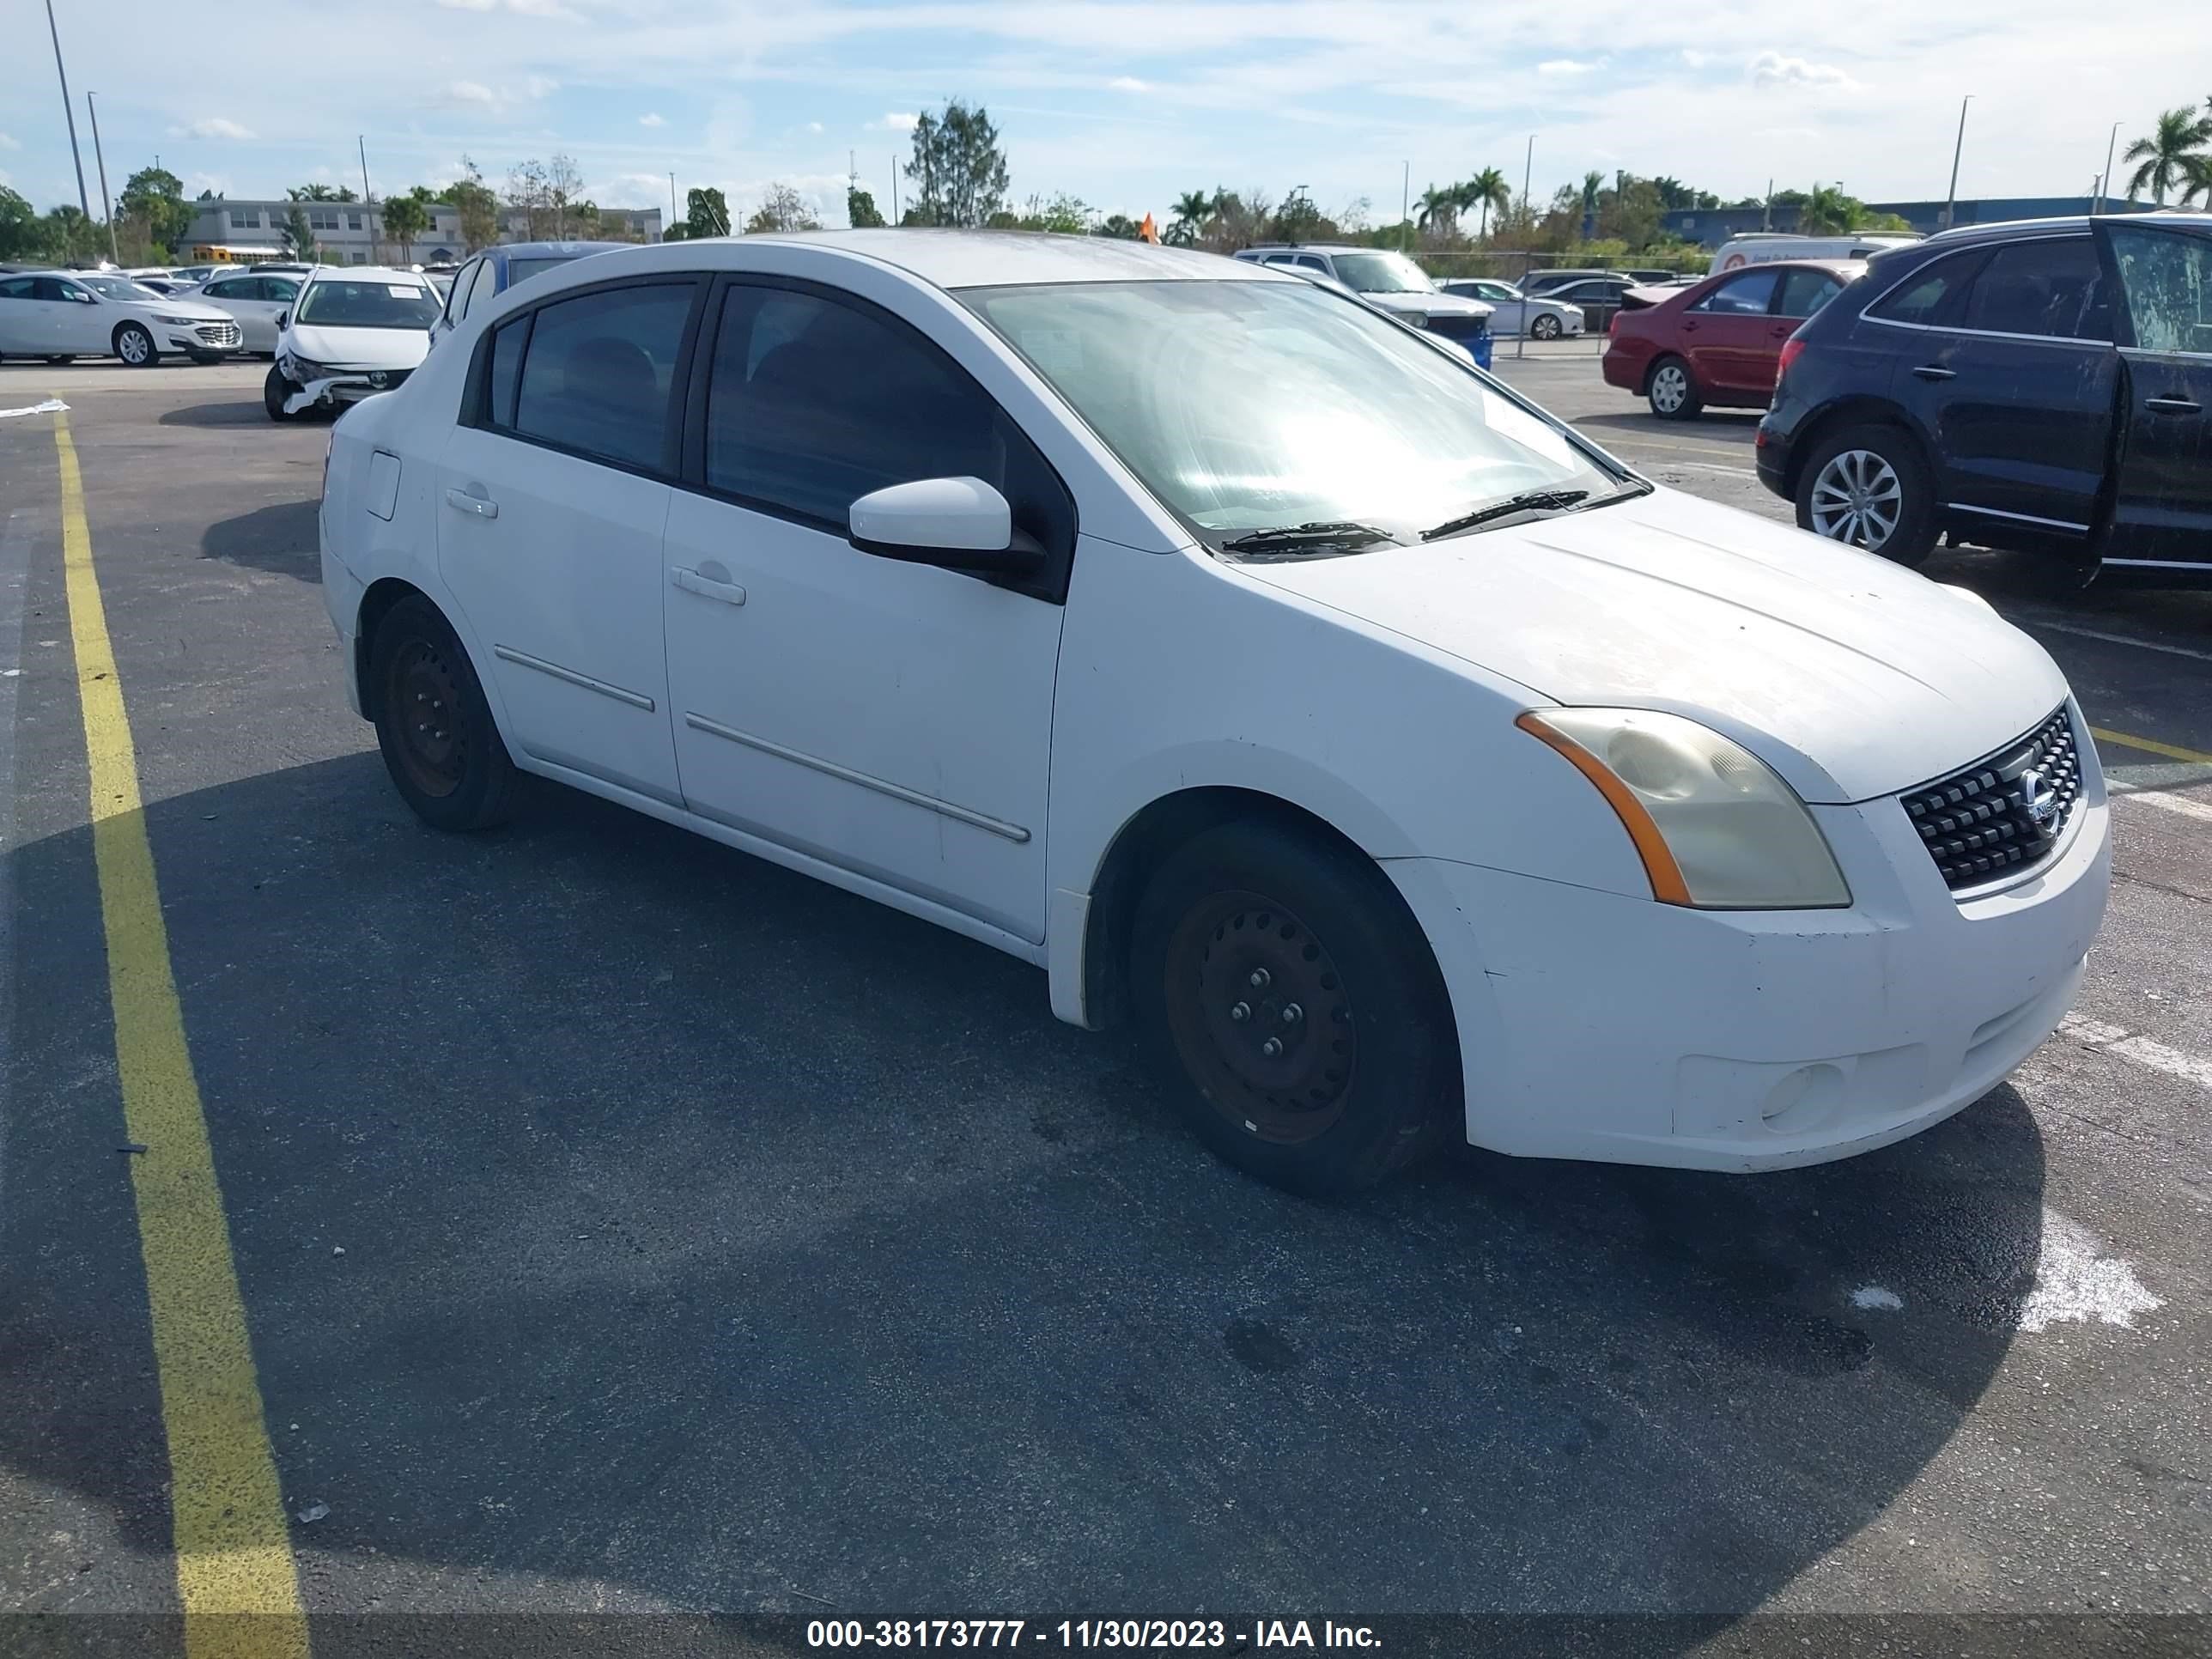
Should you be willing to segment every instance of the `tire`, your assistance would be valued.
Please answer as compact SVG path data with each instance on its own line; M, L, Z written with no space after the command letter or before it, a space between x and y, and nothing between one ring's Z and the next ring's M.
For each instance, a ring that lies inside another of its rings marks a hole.
M374 700L377 739L389 773L401 797L424 823L442 831L464 832L490 828L507 818L516 775L465 650L438 609L424 598L401 599L380 619L371 645L368 688Z
M1661 420L1684 421L1696 418L1704 408L1688 365L1680 356L1669 354L1656 361L1646 377L1646 399L1653 415Z
M1409 1165L1445 1137L1461 1103L1458 1037L1434 957L1396 890L1374 864L1298 829L1244 820L1208 830L1176 849L1155 872L1138 905L1132 932L1130 978L1139 1019L1189 1128L1216 1156L1258 1179L1312 1197L1364 1190Z
M158 367L160 355L151 335L143 326L136 323L125 322L116 329L112 342L116 356L127 366L143 368Z
M1844 428L1821 439L1800 472L1795 495L1797 523L1802 529L1875 553L1908 568L1921 565L1934 548L1938 531L1932 475L1916 441L1901 428L1884 423Z
M1530 337L1540 341L1549 341L1559 338L1563 331L1562 322L1555 316L1547 313L1536 315L1532 320L1528 330Z
M273 422L284 422L298 418L284 408L286 400L301 390L273 365L264 379L264 410Z

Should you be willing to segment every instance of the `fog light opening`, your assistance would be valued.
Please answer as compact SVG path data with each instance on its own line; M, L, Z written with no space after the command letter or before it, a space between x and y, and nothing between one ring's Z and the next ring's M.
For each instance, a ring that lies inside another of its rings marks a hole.
M1761 1119L1767 1130L1782 1134L1801 1133L1814 1128L1828 1117L1843 1096L1844 1073L1834 1065L1822 1063L1796 1067L1774 1082L1761 1104Z

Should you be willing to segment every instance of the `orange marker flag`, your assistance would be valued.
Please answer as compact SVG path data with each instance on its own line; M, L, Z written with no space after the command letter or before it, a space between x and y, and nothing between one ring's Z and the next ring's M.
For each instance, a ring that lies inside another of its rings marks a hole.
M1148 211L1139 225L1139 235L1144 241L1158 246L1160 240L1152 215Z

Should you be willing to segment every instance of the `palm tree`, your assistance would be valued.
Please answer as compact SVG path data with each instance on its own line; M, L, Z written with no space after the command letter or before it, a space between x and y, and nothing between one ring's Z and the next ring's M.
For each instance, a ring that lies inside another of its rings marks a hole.
M2136 140L2124 155L2124 161L2141 163L2128 181L2127 192L2132 198L2148 186L2152 191L2154 204L2163 206L2167 191L2193 175L2188 164L2212 138L2212 115L2198 116L2192 106L2182 106L2163 112L2159 118L2154 137Z
M1423 231L1439 226L1443 234L1449 236L1455 231L1457 216L1462 207L1458 185L1447 185L1440 189L1432 184L1416 199L1417 223Z
M1800 234L1834 234L1851 229L1858 204L1845 194L1839 185L1817 185L1800 208L1797 227Z
M1488 213L1494 207L1502 214L1510 207L1511 199L1510 184L1502 172L1493 167L1486 168L1461 187L1466 193L1464 206L1480 208L1481 218L1479 237L1486 237Z
M1195 241L1202 227L1214 214L1219 192L1218 189L1212 192L1200 191L1184 193L1176 200L1175 216L1170 225L1166 240L1172 245L1188 246Z
M2185 156L2182 161L2183 173L2182 188L2177 197L2177 205L2186 207L2199 195L2204 196L2208 206L2212 206L2212 156Z

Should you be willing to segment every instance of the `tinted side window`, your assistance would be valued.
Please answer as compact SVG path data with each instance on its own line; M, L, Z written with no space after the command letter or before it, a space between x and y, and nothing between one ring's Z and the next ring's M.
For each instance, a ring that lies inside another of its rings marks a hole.
M447 294L445 309L447 320L456 325L465 318L471 290L478 264L472 260L465 264L456 274Z
M289 304L297 297L300 284L296 279L280 276L270 276L258 279L262 299L283 304Z
M844 531L854 500L890 484L939 477L972 476L991 483L1015 506L1016 522L1050 544L1049 526L1024 523L1065 493L1026 437L969 377L906 325L881 313L801 291L734 286L726 292L707 391L704 477L710 488Z
M2136 345L2146 349L2212 356L2212 241L2192 236L2114 227L2110 231Z
M1966 330L2060 337L2110 337L2102 271L2089 237L2018 242L1997 248L1974 282L1960 325Z
M655 469L663 465L672 429L672 389L695 289L690 283L653 284L599 291L537 310L516 391L514 432L629 465Z
M1800 319L1811 317L1839 291L1842 285L1825 272L1796 268L1784 273L1775 313L1784 318Z
M33 298L34 281L28 277L15 277L0 281L0 299L16 300L28 300Z
M1921 325L1942 325L1956 321L1965 294L1987 256L1978 250L1941 259L1911 276L1869 309L1868 316Z
M500 327L493 336L489 378L489 424L510 430L514 427L521 366L532 319L527 313Z
M1782 273L1771 269L1751 270L1723 283L1690 307L1693 311L1730 315L1765 314L1768 312Z

